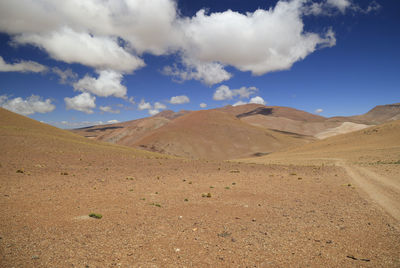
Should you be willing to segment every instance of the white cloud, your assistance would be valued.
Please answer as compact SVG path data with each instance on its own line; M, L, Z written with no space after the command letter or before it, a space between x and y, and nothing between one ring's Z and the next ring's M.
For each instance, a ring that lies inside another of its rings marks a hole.
M3 58L3 57L0 56L0 72L34 72L36 73L43 72L47 71L47 67L43 65L36 62L30 61L21 61L23 60L13 63L6 63Z
M159 102L155 102L154 105L154 109L158 110L162 110L167 108L166 105L163 104Z
M20 97L9 99L5 94L0 97L0 106L6 109L22 115L28 115L36 113L45 113L52 112L56 107L52 103L50 99L43 100L40 96L33 95L25 99Z
M148 113L153 116L154 115L158 114L160 111L161 110L154 109L150 109L149 108Z
M189 103L190 101L190 100L187 96L183 95L179 96L177 96L171 97L171 98L169 102L172 104L180 104Z
M91 96L89 93L85 92L72 98L67 97L65 98L64 99L66 106L67 110L71 109L87 113L88 114L92 114L93 110L96 106L95 102L96 98L95 96Z
M111 106L100 106L99 108L102 112L106 112L110 113L119 114L120 112L120 110L113 110Z
M302 20L304 4L305 1L295 0L291 1L279 1L273 9L265 10L259 9L252 13L243 14L229 10L224 12L207 14L204 10L200 10L194 17L182 21L181 25L187 39L185 50L185 57L197 59L202 62L218 62L224 65L231 65L242 71L250 71L256 75L261 75L272 71L287 70L296 62L301 60L321 46L331 46L335 44L333 35L321 35L304 31L304 25Z
M370 2L366 8L361 7L350 0L327 0L320 2L313 2L309 5L304 8L304 15L320 15L331 16L336 15L338 11L343 14L348 10L352 11L356 13L362 13L366 14L378 10L382 7L375 1Z
M256 96L256 97L251 98L249 102L249 103L260 104L264 105L266 104L265 100L261 97L260 96Z
M207 104L205 103L200 103L199 107L200 106L202 108L206 108L207 106Z
M62 84L68 84L74 82L78 78L78 74L72 71L72 69L68 68L69 69L61 70L61 69L57 67L53 67L52 69L53 73L57 74L59 77L59 82Z
M240 100L240 101L237 102L232 105L233 106L237 106L247 104L249 103Z
M331 9L336 9L343 13L349 9L359 12L368 12L379 7L376 3L363 10L349 0L324 0L316 4L310 0L279 0L274 7L267 9L258 9L253 12L241 13L230 10L212 13L201 10L191 17L184 17L179 13L176 0L117 0L113 1L85 0L56 1L50 0L21 0L17 1L0 1L0 32L11 34L15 44L31 44L44 50L54 59L69 63L77 63L92 67L96 70L112 70L121 74L130 73L146 65L142 59L143 54L163 55L175 53L180 57L177 64L165 67L163 73L170 75L179 81L194 79L208 85L213 85L230 79L233 75L224 69L229 65L241 71L249 71L256 76L270 72L290 69L293 64L303 59L318 49L334 46L336 42L334 33L331 29L323 33L309 32L305 30L303 17L312 14L329 14Z
M122 74L115 71L109 70L98 71L99 76L96 78L87 75L83 78L77 82L73 84L74 89L80 91L85 92L89 92L95 95L103 97L113 96L121 98L126 98L127 88L120 83L123 77Z
M113 124L120 123L120 121L118 120L114 120L116 119L107 121L108 124Z
M343 14L347 8L350 7L351 3L349 0L327 0L327 4L333 7L335 7L339 9Z
M220 85L216 90L213 96L214 101L215 100L224 100L231 99L238 96L240 98L248 98L252 95L259 91L256 87L242 87L239 89L233 89L231 90L228 86L224 85Z
M148 109L146 110L152 109L152 105L148 102L145 102L145 101L143 98L140 103L138 105L138 109L140 110L144 110Z
M134 97L129 97L128 100L128 102L132 103L130 104L135 104L135 102Z
M23 33L14 37L14 41L19 44L33 44L47 51L52 58L63 61L67 63L78 63L98 69L110 69L122 72L131 72L139 68L144 66L143 60L131 54L118 44L118 40L111 36L95 36L87 32L77 32L67 27L64 27L56 31L45 33Z
M210 86L230 79L233 76L225 70L223 65L219 63L215 62L207 62L203 63L193 60L186 59L183 60L181 68L179 68L176 64L172 66L166 66L163 70L163 74L171 76L178 82L183 82L187 80L196 80L200 81L205 84Z
M148 110L148 113L153 116L154 115L158 114L161 111L159 110L163 110L167 108L166 105L163 104L159 102L155 102L154 105L152 105L148 102L146 102L143 98L140 103L138 105L138 109L141 110Z
M317 114L319 114L323 112L323 109L319 108L320 109L316 109L315 112Z

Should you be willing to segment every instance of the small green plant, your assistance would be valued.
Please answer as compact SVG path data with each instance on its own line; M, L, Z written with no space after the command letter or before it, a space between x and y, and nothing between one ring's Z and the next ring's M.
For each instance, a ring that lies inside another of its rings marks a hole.
M162 206L158 203L152 203L149 205L155 206L161 208Z
M90 217L97 219L101 219L103 216L101 214L95 213L90 213L89 216Z
M157 192L155 192L155 194L160 194Z
M231 188L227 186L226 185L225 189L228 190Z
M139 200L145 201L146 199L147 198L142 198Z
M190 201L186 198L183 200L186 202Z
M18 173L22 173L23 174L25 172L24 169L19 169L15 172Z
M126 180L134 180L134 178L132 177L126 177Z
M189 183L190 184L192 184L191 180Z
M130 189L128 190L132 192L133 190L134 189Z
M230 173L240 173L240 171L238 170L231 170Z
M214 187L215 186L210 186L210 189L213 189Z
M211 196L211 193L206 193L208 194L203 193L202 196L202 197L211 198L212 194Z
M291 177L292 176L298 175L295 173L290 173Z
M233 181L232 185L236 185L235 181L234 183Z
M64 175L68 175L68 172L62 172L59 174Z

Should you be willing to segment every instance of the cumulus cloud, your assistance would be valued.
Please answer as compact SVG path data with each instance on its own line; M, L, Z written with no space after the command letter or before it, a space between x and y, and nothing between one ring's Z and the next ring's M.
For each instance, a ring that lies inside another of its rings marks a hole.
M153 105L148 102L146 102L143 98L140 103L138 105L138 109L141 110L148 110L148 113L153 116L154 115L158 114L161 110L163 110L167 108L166 105L163 104L159 102L155 102L154 105Z
M121 84L122 77L123 78L122 74L115 71L109 70L98 71L99 76L96 78L87 75L83 78L77 82L73 84L74 89L80 91L85 92L89 92L95 95L103 97L113 96L121 98L125 98L127 93L127 88Z
M206 108L207 106L207 104L205 103L200 103L199 107L200 106L202 108Z
M237 102L232 105L232 106L236 106L248 104L249 103L240 100L240 101Z
M261 75L272 71L287 70L297 61L301 60L321 46L331 46L335 44L333 36L326 33L321 35L304 31L303 16L304 1L295 0L293 1L279 1L273 9L265 10L259 9L252 13L243 14L229 10L224 12L207 14L205 10L200 10L194 17L182 21L182 27L187 39L188 45L185 50L187 57L196 59L205 62L218 62L224 65L231 65L242 71L250 71L256 75Z
M143 54L163 55L175 53L178 57L177 63L164 68L163 73L172 76L176 81L197 80L208 85L213 85L230 79L233 75L224 69L230 66L242 71L249 71L256 76L275 71L290 69L293 64L303 59L318 49L334 46L336 42L334 33L331 29L324 32L309 32L305 30L303 17L312 14L329 14L331 9L336 9L343 13L349 9L363 11L350 0L325 0L315 3L310 0L280 0L270 9L258 9L253 12L241 13L230 10L221 12L209 13L205 9L199 10L193 17L184 17L179 13L176 0L118 0L112 1L84 0L57 1L47 0L26 0L12 1L0 1L0 32L11 34L14 44L28 44L36 46L44 50L54 59L69 63L78 63L99 70L112 70L122 75L130 73L144 66ZM373 2L364 12L376 9L379 5Z
M139 68L144 66L143 60L132 54L127 51L123 47L119 46L117 38L109 36L94 36L87 32L77 32L67 27L64 27L59 30L47 33L23 33L14 37L14 42L21 44L33 44L47 51L52 58L68 63L78 63L98 69L111 69L123 72L131 72Z
M38 73L47 71L47 67L43 65L33 61L21 61L23 60L13 63L6 63L3 58L3 57L0 56L0 72L31 72Z
M246 102L241 100L233 104L232 106L236 106L243 105L251 103L256 104L266 105L266 101L261 97L260 96L256 96L256 97L251 98L249 102Z
M224 85L220 85L216 90L213 96L213 99L218 101L223 100L231 99L238 96L240 98L248 98L252 95L259 91L256 87L242 87L239 89L233 89L231 90L228 86Z
M140 110L144 110L148 109L146 110L152 109L152 105L148 102L145 102L145 101L143 98L140 103L138 105L138 109Z
M66 105L66 109L69 110L71 109L87 113L88 114L92 114L93 110L96 106L95 102L96 98L95 96L91 96L89 93L85 92L72 98L67 97L65 98L64 99Z
M171 98L169 102L172 104L180 104L189 103L190 101L190 100L187 96L183 95L179 96L177 96L171 97Z
M228 72L224 69L224 65L216 62L201 62L193 60L185 59L184 58L182 66L178 67L178 65L168 66L164 67L163 74L171 76L174 78L176 82L183 82L187 80L197 80L205 84L210 86L228 80L232 77L232 74Z
M24 115L28 115L36 113L45 113L52 112L56 107L52 103L50 99L43 100L42 97L36 95L32 95L28 98L24 99L20 97L10 99L5 94L0 97L0 106L6 109L16 113Z
M69 69L61 70L61 69L57 67L53 67L52 70L52 72L59 76L59 82L62 84L69 84L75 82L78 77L78 74L72 71L72 69L68 68Z
M251 98L249 102L249 103L260 104L264 105L266 104L265 100L261 97L260 96L256 96L256 97Z
M319 114L323 112L323 109L319 108L320 109L316 109L315 112L317 114Z
M154 106L154 109L158 110L162 110L167 108L166 105L163 104L159 102L155 102L153 108Z
M120 123L120 121L118 120L112 119L114 120L108 120L107 123L109 124L113 124Z
M134 97L129 97L128 100L129 103L134 104L135 104L135 102Z
M115 114L119 114L120 112L120 110L113 110L111 106L100 106L99 108L102 112L106 112Z

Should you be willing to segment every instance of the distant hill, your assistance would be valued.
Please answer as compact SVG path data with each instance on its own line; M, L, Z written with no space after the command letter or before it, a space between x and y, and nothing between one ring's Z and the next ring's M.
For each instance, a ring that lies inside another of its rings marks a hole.
M245 161L264 163L276 162L281 160L286 163L291 160L298 162L306 162L313 159L335 159L337 158L352 161L368 162L381 161L388 163L397 163L400 159L400 120L396 120L387 122L383 124L344 134L331 137L308 144L300 146L255 159L249 159Z
M0 151L1 149L0 161L3 157L16 162L20 161L28 156L37 161L42 160L45 162L58 160L62 163L63 159L70 157L78 161L80 156L90 154L96 155L113 154L126 154L133 157L164 157L159 154L155 154L150 152L98 141L90 140L70 132L66 130L62 130L1 108L0 109Z
M299 145L310 142L316 139L322 139L337 135L355 131L377 124L395 119L400 117L400 104L377 106L366 114L358 116L325 118L325 117L288 107L268 106L257 104L247 104L238 106L228 106L210 110L173 112L168 110L151 117L116 124L97 126L73 130L71 131L88 138L164 153L191 158L229 159L254 155L261 155L280 150L289 146Z

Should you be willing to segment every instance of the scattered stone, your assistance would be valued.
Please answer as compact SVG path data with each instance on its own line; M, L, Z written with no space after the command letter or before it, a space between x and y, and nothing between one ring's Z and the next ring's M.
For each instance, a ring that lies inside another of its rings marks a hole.
M62 172L59 174L64 175L68 175L68 172Z
M217 235L220 237L227 237L231 235L232 234L226 231L223 232Z

